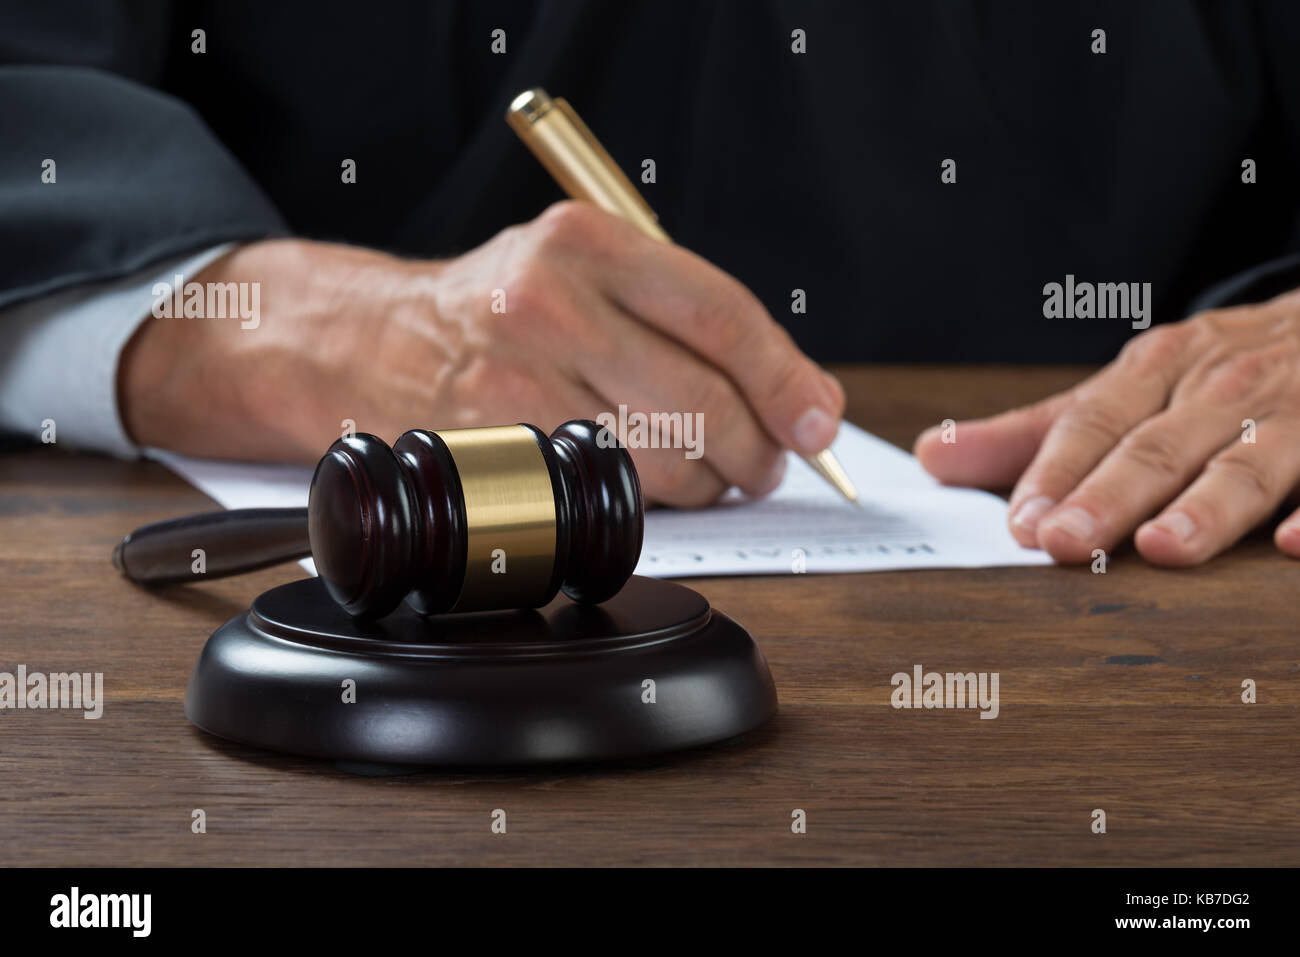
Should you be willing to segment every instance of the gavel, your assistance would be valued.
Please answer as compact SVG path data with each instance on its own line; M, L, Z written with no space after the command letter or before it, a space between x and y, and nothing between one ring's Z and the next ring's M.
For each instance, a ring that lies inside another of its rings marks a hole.
M392 612L404 601L420 615L542 607L561 590L576 603L600 603L615 595L630 578L640 557L645 513L639 480L630 456L610 431L589 420L572 420L547 434L528 424L438 431L416 429L404 433L391 447L374 435L359 433L336 440L315 468L307 508L230 510L153 523L128 534L112 553L115 566L131 581L148 585L194 580L193 550L203 549L205 578L224 577L310 556L331 597L354 618L379 618Z

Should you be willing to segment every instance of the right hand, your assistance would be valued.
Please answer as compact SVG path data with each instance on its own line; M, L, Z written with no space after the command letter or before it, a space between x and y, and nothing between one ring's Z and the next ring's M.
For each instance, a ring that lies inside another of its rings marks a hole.
M753 495L767 494L781 481L785 447L811 455L831 443L844 407L841 386L804 355L743 284L683 248L648 239L629 224L586 203L560 202L531 222L509 228L461 257L443 261L409 261L361 248L296 240L268 240L239 247L186 282L261 282L261 318L256 328L242 329L238 319L148 318L124 351L118 373L123 422L136 442L200 456L314 463L343 429L345 419L390 441L411 427L443 429L530 422L548 431L564 420L618 412L703 412L703 457L688 460L682 448L631 449L648 500L679 506L707 505L733 484ZM495 290L505 292L505 313L492 311Z

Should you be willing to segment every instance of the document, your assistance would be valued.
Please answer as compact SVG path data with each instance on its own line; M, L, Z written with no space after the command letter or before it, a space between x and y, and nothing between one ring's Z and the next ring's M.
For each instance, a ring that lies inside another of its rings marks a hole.
M786 476L778 490L766 499L750 502L734 491L717 506L690 512L656 509L648 512L639 573L659 578L709 575L814 573L1052 564L1046 553L1021 547L1006 528L1007 505L1000 497L980 490L945 487L927 473L914 456L846 422L831 448L860 492L857 504L847 502L801 459L789 452Z
M654 577L851 572L900 569L1040 565L1052 563L1044 552L1022 548L1006 529L1007 504L996 495L977 490L945 487L927 474L913 456L846 422L832 448L860 492L857 505L843 499L797 456L790 452L785 481L767 500L748 500L735 490L714 507L688 511L654 508L647 511L644 546L637 573ZM251 465L200 460L152 449L147 453L228 509L307 506L311 467ZM310 559L302 565L314 574Z

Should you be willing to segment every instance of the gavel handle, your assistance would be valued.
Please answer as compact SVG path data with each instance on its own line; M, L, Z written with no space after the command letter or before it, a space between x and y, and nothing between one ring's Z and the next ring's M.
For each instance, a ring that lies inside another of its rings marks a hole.
M114 564L125 577L139 584L153 585L231 576L311 555L306 508L281 508L277 509L244 509L200 514L145 525L129 534L115 548L112 556ZM196 549L202 549L203 571L196 571Z

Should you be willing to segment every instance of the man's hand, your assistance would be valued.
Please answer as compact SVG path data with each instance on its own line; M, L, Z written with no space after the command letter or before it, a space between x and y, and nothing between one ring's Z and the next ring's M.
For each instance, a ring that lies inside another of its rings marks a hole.
M1090 562L1094 548L1111 549L1136 531L1137 551L1154 564L1184 566L1206 561L1267 519L1300 483L1300 294L1300 290L1262 304L1207 312L1178 323L1155 327L1129 341L1116 360L1077 387L1028 407L956 426L956 442L944 445L937 427L917 439L916 452L924 466L944 483L1003 488L1015 483L1009 510L1011 532L1022 545L1046 549L1058 562ZM1279 550L1300 558L1300 515L1297 511L1280 524L1274 535Z
M341 432L345 419L390 441L407 428L458 428L528 421L548 430L564 420L618 411L703 413L703 458L687 458L683 448L631 449L648 498L670 505L706 505L733 484L754 495L769 493L781 480L785 447L812 454L831 443L843 411L843 389L800 352L745 286L687 250L643 237L634 227L587 204L564 201L527 224L506 229L483 246L447 262L407 261L364 249L294 240L258 242L239 248L188 282L260 282L261 318L256 328L243 329L238 319L148 318L125 352L118 373L123 422L136 442L193 454L254 460L314 462Z

